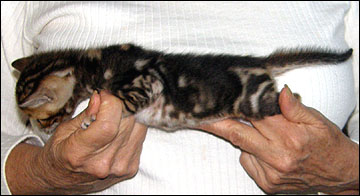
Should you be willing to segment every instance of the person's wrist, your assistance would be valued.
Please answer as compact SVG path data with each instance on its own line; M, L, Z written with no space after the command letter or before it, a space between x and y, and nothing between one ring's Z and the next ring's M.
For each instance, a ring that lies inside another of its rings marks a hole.
M54 193L55 189L56 189L53 182L57 180L52 179L58 175L55 173L59 171L55 168L53 168L54 164L49 161L44 155L44 148L41 148L33 153L33 155L29 157L30 161L29 159L26 170L29 171L29 175L33 178L35 183L39 186L39 191L40 189L43 194L50 193Z
M10 154L7 161L6 166L6 174L7 180L10 190L12 194L44 194L48 193L49 187L46 182L43 176L44 171L40 171L42 166L37 165L42 161L37 160L39 155L43 148L41 147L28 144L24 143L19 143L13 150ZM26 182L26 184L23 183Z
M65 167L65 163L61 160L52 152L43 151L34 156L32 162L33 166L33 174L38 177L38 181L47 193L68 194L81 194L89 191L93 189L92 185L96 179L92 176L89 175L82 172L75 172Z
M333 191L328 192L326 193L341 195L355 195L359 194L359 159L357 158L359 154L359 145L354 142L350 140L347 140L347 142L344 142L345 146L348 146L343 148L344 150L345 151L341 152L344 156L343 157L339 157L339 161L343 161L346 165L343 169L343 173L344 181L340 184L335 187Z

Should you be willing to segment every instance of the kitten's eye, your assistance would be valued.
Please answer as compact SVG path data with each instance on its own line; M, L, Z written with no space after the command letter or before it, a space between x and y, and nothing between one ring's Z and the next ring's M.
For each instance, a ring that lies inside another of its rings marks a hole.
M51 73L51 75L54 75L60 77L68 77L73 75L74 69L72 68L68 68L64 70L58 71Z
M36 121L43 127L45 127L44 123L46 123L42 120L38 119Z
M37 122L44 128L49 127L55 123L61 122L59 121L61 120L60 117L50 117L46 119L36 119Z
M66 74L65 77L70 77L72 74L72 72L70 72Z

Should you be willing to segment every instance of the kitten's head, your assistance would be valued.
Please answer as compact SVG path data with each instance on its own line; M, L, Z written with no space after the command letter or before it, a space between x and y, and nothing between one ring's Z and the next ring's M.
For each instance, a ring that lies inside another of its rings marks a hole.
M19 108L30 117L31 122L37 122L41 129L46 132L52 132L55 128L64 118L69 116L73 112L73 108L66 108L66 104L72 96L76 81L74 74L74 65L68 52L48 52L19 59L13 62L12 66L17 69L21 73L16 86L16 97Z

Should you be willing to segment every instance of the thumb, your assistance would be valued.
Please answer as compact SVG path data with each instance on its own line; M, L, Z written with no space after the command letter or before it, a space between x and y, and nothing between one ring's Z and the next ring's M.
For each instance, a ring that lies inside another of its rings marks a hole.
M85 118L89 118L92 116L90 115L95 115L98 113L100 105L100 96L97 92L96 90L95 90L88 104L88 106L85 110L70 121L69 122L69 126L72 126L74 130L80 129L81 127L81 125Z
M89 118L92 115L98 113L100 105L100 97L99 95L95 90L90 100L87 108L82 112L74 118L61 124L60 125L61 128L57 128L57 131L54 133L58 136L56 137L66 138L73 134L76 131L81 129L81 125L85 118Z
M281 90L279 98L279 103L281 111L284 117L288 120L294 122L300 122L308 124L313 124L316 119L313 115L311 111L296 98L293 94L290 89L286 84L282 90Z
M88 117L93 114L96 114L96 119L86 130L77 132L77 140L84 140L83 142L91 145L96 148L107 144L111 141L117 136L119 131L119 127L121 123L122 115L122 111L123 105L121 100L112 94L105 91L101 91L100 94L94 94L93 98L93 102L90 101L89 106L84 113ZM78 125L81 125L81 121L75 123ZM80 116L79 118L80 120L85 119Z

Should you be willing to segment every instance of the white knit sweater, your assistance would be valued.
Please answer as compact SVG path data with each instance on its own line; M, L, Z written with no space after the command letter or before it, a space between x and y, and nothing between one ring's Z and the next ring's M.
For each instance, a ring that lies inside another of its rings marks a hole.
M315 108L340 127L344 126L359 100L358 80L359 74L359 2L340 2L1 2L1 165L2 169L1 194L9 194L4 174L4 165L9 152L21 141L26 140L36 145L43 145L42 140L23 125L21 113L17 110L14 94L16 79L12 72L11 62L18 58L32 54L35 50L42 51L58 48L100 46L118 43L132 42L150 49L155 49L171 52L223 53L265 55L280 47L317 46L339 49L355 48L353 61L334 66L318 66L292 70L277 78L279 89L285 84L289 85L293 92L301 94L304 104ZM240 150L224 140L203 132L191 130L183 130L170 133L150 128L144 143L139 172L134 178L117 184L106 190L95 194L265 194L247 174L239 163ZM358 141L359 137L358 105L349 122L349 130L352 139ZM77 114L86 107L86 102L77 109Z

